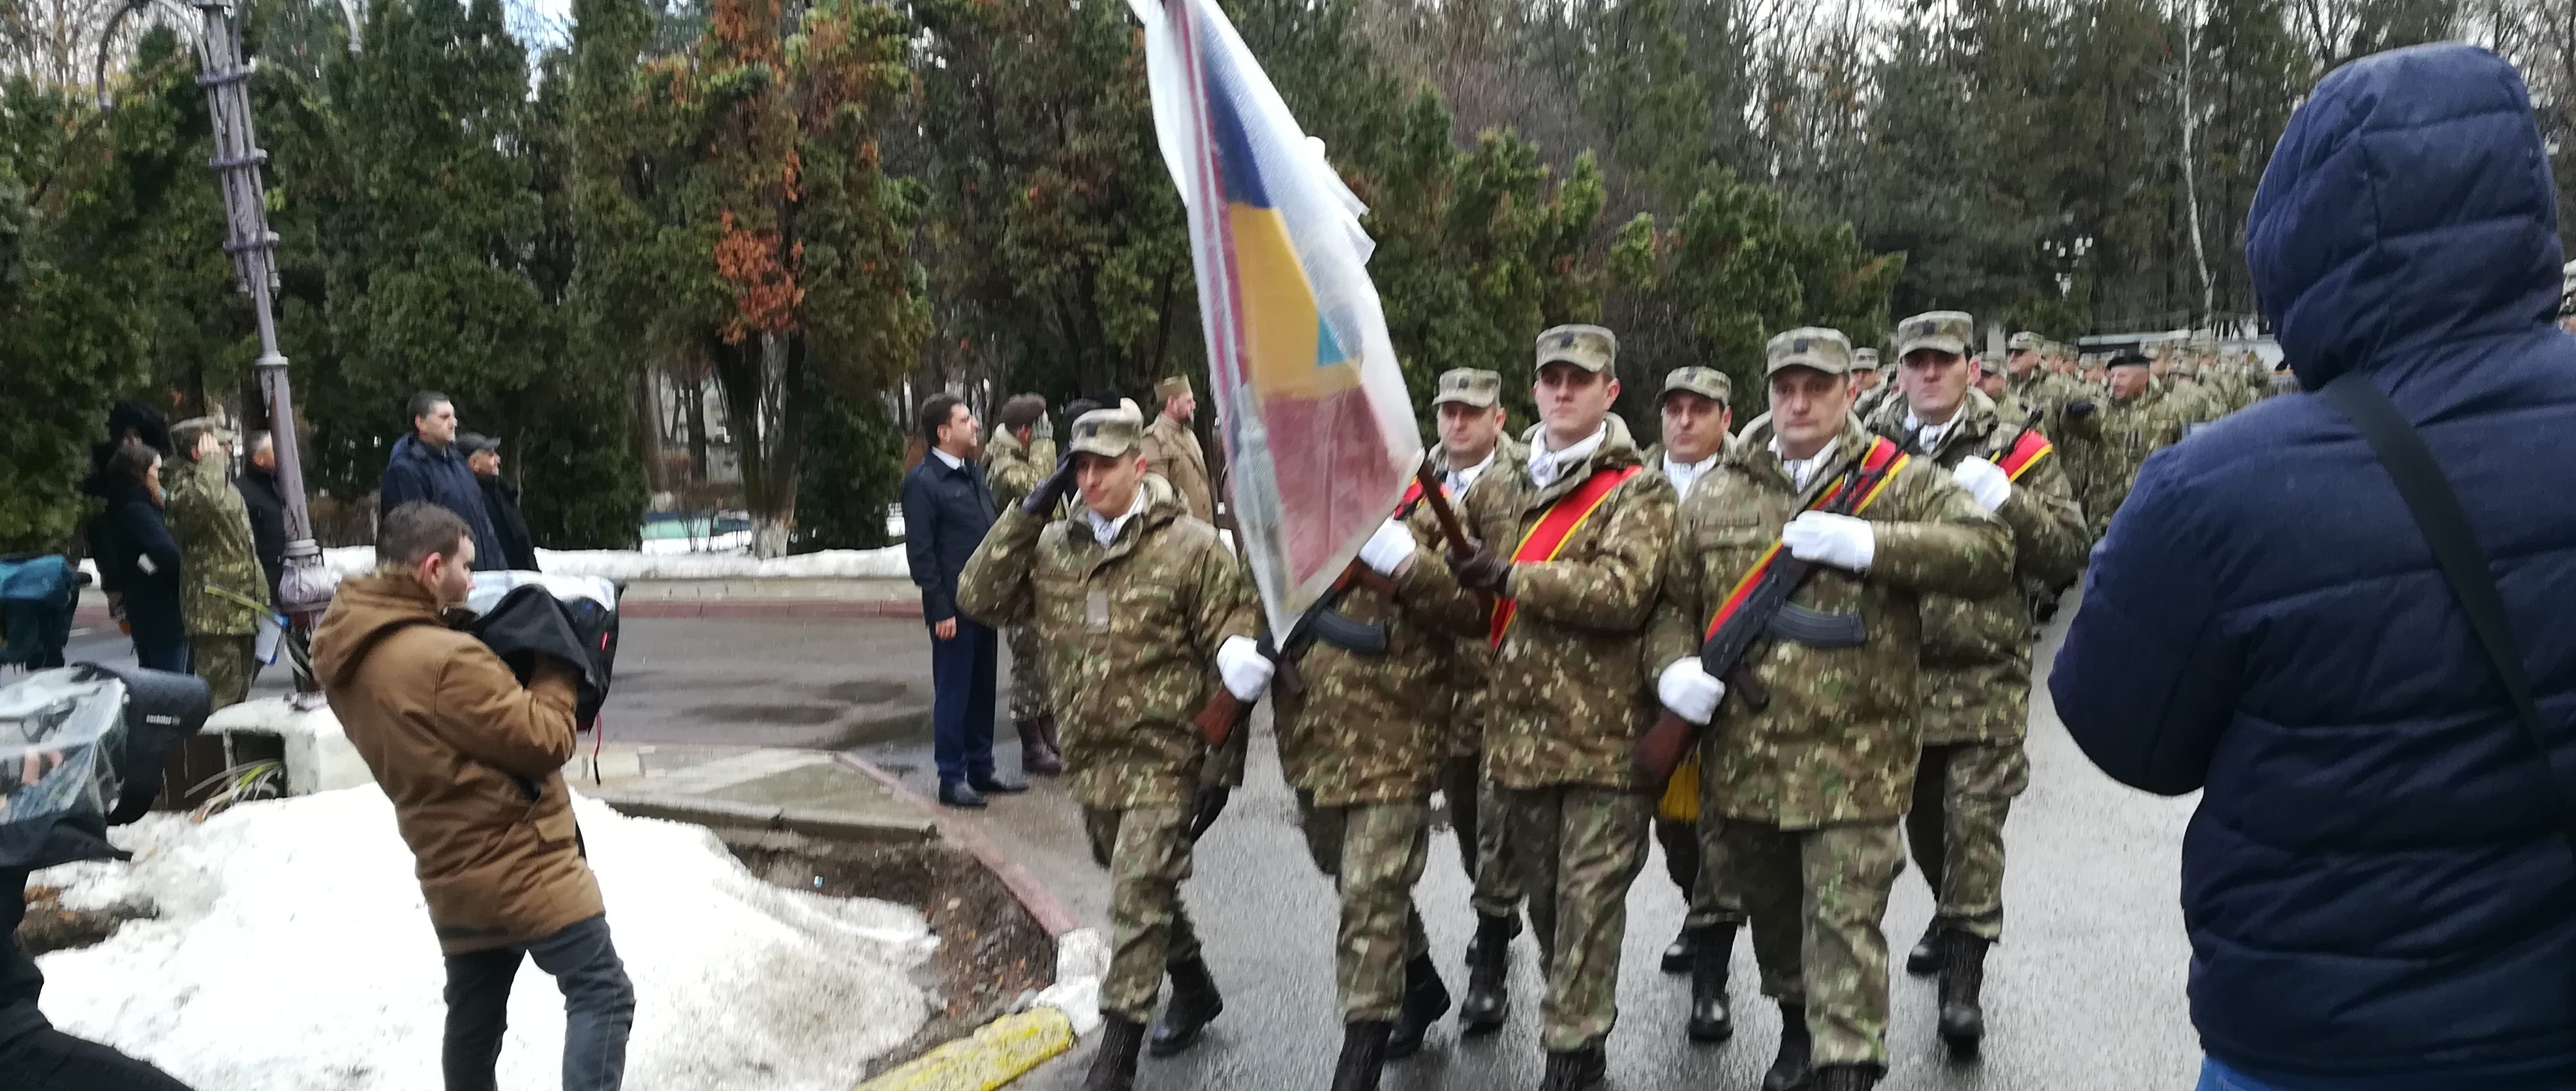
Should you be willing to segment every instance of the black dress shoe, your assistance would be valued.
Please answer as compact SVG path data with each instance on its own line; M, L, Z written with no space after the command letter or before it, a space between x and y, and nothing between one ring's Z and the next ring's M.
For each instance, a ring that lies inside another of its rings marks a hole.
M976 776L970 776L969 783L973 789L986 794L1014 794L1026 792L1029 787L1025 781L1009 779L997 772Z
M961 809L980 809L987 806L987 799L973 787L963 783L951 782L942 782L938 791L938 801L944 806Z

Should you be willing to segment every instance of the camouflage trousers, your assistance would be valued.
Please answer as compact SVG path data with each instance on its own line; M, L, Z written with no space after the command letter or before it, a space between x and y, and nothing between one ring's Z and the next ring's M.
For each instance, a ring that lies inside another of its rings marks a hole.
M1315 865L1334 882L1341 901L1336 939L1335 981L1343 1022L1394 1021L1402 999L1406 963L1430 950L1422 922L1412 900L1412 888L1422 875L1428 856L1428 805L1419 801L1317 807L1310 792L1298 792L1299 824Z
M1521 896L1507 869L1498 865L1505 825L1497 811L1497 794L1483 776L1481 754L1449 758L1444 766L1442 790L1449 804L1462 868L1472 882L1471 908L1482 916L1517 918Z
M1617 1021L1615 995L1626 922L1626 896L1645 861L1651 801L1637 792L1579 785L1560 785L1534 789L1495 788L1503 834L1497 864L1510 872L1516 891L1526 897L1530 924L1540 944L1546 988L1541 1015L1542 1045L1550 1051L1570 1051L1601 1046Z
M1912 803L1904 825L1913 857L1937 898L1935 918L1942 926L1993 941L2000 937L2003 920L2002 888L2005 871L2003 828L2012 800L2028 786L2029 764L2021 741L1924 746L1916 775Z
M254 656L255 636L191 635L191 671L207 682L211 692L212 708L221 709L244 701L257 668Z
M1679 822L1658 818L1654 822L1655 837L1664 851L1667 875L1688 900L1689 908L1685 928L1701 928L1720 924L1741 925L1746 919L1742 895L1721 836L1725 822L1704 802L1697 822ZM1703 781L1703 791L1713 778Z
M1053 705L1042 650L1034 626L1020 625L1006 629L1006 637L1011 656L1010 715L1014 723L1024 723L1052 715Z
M1756 821L1725 821L1723 836L1743 889L1764 994L1788 1005L1804 1005L1815 1065L1887 1065L1884 1038L1888 1015L1887 945L1881 923L1903 854L1895 824L1848 824L1790 831Z
M1094 860L1111 871L1111 966L1100 992L1103 1013L1140 1023L1150 1020L1167 967L1200 958L1200 944L1181 899L1180 883L1190 875L1193 843L1188 835L1186 806L1168 805L1117 810L1085 807L1083 818Z

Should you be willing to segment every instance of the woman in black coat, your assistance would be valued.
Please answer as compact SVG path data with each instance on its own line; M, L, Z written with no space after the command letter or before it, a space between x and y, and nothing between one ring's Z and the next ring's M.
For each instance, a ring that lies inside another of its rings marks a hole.
M120 589L138 665L150 669L187 672L189 644L181 612L181 556L162 515L163 493L159 482L160 454L140 442L126 441L111 455L102 487L108 509L99 517L105 529L99 563L103 584Z

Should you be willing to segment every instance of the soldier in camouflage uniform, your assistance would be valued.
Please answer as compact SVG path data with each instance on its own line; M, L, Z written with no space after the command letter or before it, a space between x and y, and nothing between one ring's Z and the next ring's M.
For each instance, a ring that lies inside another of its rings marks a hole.
M1897 394L1894 388L1884 382L1877 350L1872 348L1861 348L1854 351L1851 366L1852 386L1854 397L1852 412L1856 418L1866 419Z
M2080 501L2088 521L2088 541L2098 542L2115 512L2124 501L2146 456L2181 439L2185 425L2181 414L2152 389L2148 359L2132 351L2118 355L2110 362L2108 387L2100 397L2079 399L2067 406L2064 441L2080 472Z
M1217 516L1206 456L1191 425L1197 403L1188 377L1175 375L1156 385L1154 393L1163 408L1153 418L1144 438L1144 453L1151 470L1167 479L1182 496L1191 515L1213 524Z
M1046 400L1038 394L1022 394L1006 402L998 418L1001 426L986 444L982 455L997 510L1014 508L1058 466L1055 442L1039 433L1047 427ZM1033 626L1012 625L1005 634L1012 654L1011 714L1021 741L1022 769L1025 774L1051 776L1062 772L1061 745L1042 652Z
M1912 974L1940 973L1940 1035L1955 1053L1973 1056L1983 1037L1981 990L1986 949L2001 936L2004 862L2003 826L2011 800L2027 787L2029 766L2022 747L2032 677L2027 606L2018 588L1974 598L1927 592L1921 595L1922 750L1906 825L1913 856L1937 899L1936 915L1906 962ZM2019 416L2003 413L1981 392L1965 388L1963 361L1948 349L1972 335L1970 316L1957 312L1936 312L1907 319L1902 384L1908 399L1870 422L1873 432L1905 445L1907 453L1947 470L2012 532L2014 573L2022 586L2056 586L2074 578L2085 560L2084 523L2052 447Z
M2055 428L2063 405L2080 395L2080 384L2074 377L2072 356L2034 333L2025 331L2014 334L2008 344L2007 371L2007 391L2028 411L2038 411L2041 415L2038 427L2045 431ZM2028 419L2025 414L2008 418L2018 422Z
M1690 908L1678 937L1662 953L1661 967L1665 972L1691 974L1692 1000L1685 1031L1694 1042L1715 1043L1730 1038L1733 1027L1727 993L1728 972L1736 934L1746 919L1741 893L1723 854L1704 852L1703 821L1718 821L1703 815L1699 804L1700 766L1687 760L1661 790L1652 827L1671 881L1684 892ZM1731 380L1723 373L1707 367L1683 367L1668 373L1659 401L1664 441L1646 450L1644 461L1673 484L1678 504L1721 461L1731 443Z
M1920 600L1926 592L1980 598L2011 590L2011 533L1938 464L1886 451L1881 486L1855 516L1802 510L1869 457L1878 440L1848 416L1850 345L1839 331L1812 328L1783 332L1765 346L1772 413L1739 436L1732 453L1685 501L1650 640L1660 702L1684 720L1708 725L1728 687L1708 674L1698 654L1722 603L1771 548L1819 567L1790 603L1799 617L1818 622L1812 643L1777 638L1758 644L1734 677L1767 690L1768 704L1733 708L1701 738L1704 813L1723 817L1719 832L1744 891L1765 993L1782 1004L1781 1049L1762 1086L1767 1090L1854 1091L1872 1086L1886 1068L1886 942L1880 924L1901 859L1897 831L1919 755Z
M1645 467L1623 424L1608 413L1617 392L1614 335L1598 326L1560 326L1539 335L1535 360L1541 425L1533 431L1527 472L1483 475L1464 497L1464 517L1482 549L1450 558L1454 584L1419 597L1421 609L1442 611L1458 636L1484 634L1496 650L1487 698L1486 764L1505 829L1498 866L1510 869L1527 906L1548 979L1541 1024L1548 1062L1543 1089L1573 1091L1600 1082L1606 1067L1603 1046L1616 1018L1615 996L1627 891L1643 862L1650 806L1628 750L1651 712L1637 678L1637 656L1671 530L1673 491L1663 476ZM1508 942L1508 932L1483 918L1478 942L1488 948Z
M1499 922L1492 928L1479 928L1474 935L1500 934L1505 942L1487 945L1470 941L1465 960L1471 970L1468 992L1460 1005L1462 1026L1470 1033L1486 1033L1501 1027L1507 998L1501 990L1508 972L1510 940L1520 933L1520 894L1506 868L1492 865L1500 854L1503 828L1483 772L1485 691L1493 650L1480 634L1473 638L1450 637L1450 664L1436 689L1425 688L1423 699L1432 707L1449 709L1450 724L1441 790L1449 806L1461 864L1473 883L1471 906L1479 919ZM1500 401L1501 376L1492 370L1452 369L1439 377L1434 400L1441 440L1430 456L1451 498L1461 498L1485 474L1525 474L1527 448L1505 430L1507 414Z
M1352 621L1381 628L1387 639L1383 654L1356 652L1318 640L1298 661L1303 689L1283 685L1272 701L1283 777L1297 794L1300 827L1317 866L1335 880L1341 899L1335 978L1346 1032L1333 1091L1376 1091L1384 1062L1418 1053L1428 1028L1451 1006L1410 893L1428 858L1429 802L1450 747L1454 705L1426 694L1449 698L1458 639L1412 605L1412 589L1450 583L1438 556L1419 543L1440 541L1439 525L1428 504L1411 498L1364 546L1356 559L1390 583L1375 589L1363 583L1345 592L1336 609Z
M234 436L212 418L195 418L171 427L175 449L188 454L178 463L179 473L169 477L167 507L169 528L182 556L181 605L191 643L193 672L208 681L215 709L242 702L257 671L254 648L259 619L272 612L265 574L258 564L251 525L243 498L228 477Z
M1144 423L1132 410L1097 410L1075 422L1068 445L1074 456L1001 517L959 575L959 608L986 623L1034 625L1056 687L1066 766L1095 858L1111 871L1112 964L1100 994L1106 1029L1085 1091L1128 1091L1162 977L1169 971L1175 994L1152 1039L1158 1057L1185 1049L1222 1007L1180 898L1179 883L1190 874L1192 803L1210 753L1191 721L1220 687L1247 704L1265 691L1271 667L1251 638L1257 611L1241 566L1208 524L1186 514L1175 497L1149 495L1141 452ZM1078 483L1084 504L1070 516L1055 519L1058 502Z

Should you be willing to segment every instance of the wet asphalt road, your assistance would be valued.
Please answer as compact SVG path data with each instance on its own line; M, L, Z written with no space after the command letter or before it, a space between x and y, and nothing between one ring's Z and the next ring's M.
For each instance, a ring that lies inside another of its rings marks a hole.
M2029 735L2034 779L2009 822L2008 934L1989 962L1989 1040L1981 1062L1949 1064L1933 1036L1931 983L1895 974L1888 1088L2137 1091L2192 1087L2199 1059L2182 992L2189 953L2176 902L2179 843L2192 803L2146 796L2111 783L2080 756L2049 708L2042 688ZM608 716L612 738L637 741L849 748L890 769L926 795L933 786L926 722L929 647L919 622L791 619L630 620ZM1138 1088L1251 1090L1326 1088L1340 1037L1331 984L1332 890L1307 859L1265 730L1256 743L1249 785L1201 847L1186 893L1229 1006L1198 1047L1178 1058L1143 1062ZM1738 939L1733 988L1741 1027L1732 1043L1698 1048L1683 1038L1687 980L1658 973L1654 959L1679 925L1684 903L1654 859L1632 889L1618 1028L1609 1041L1610 1089L1752 1089L1777 1042L1778 1016L1758 995L1749 941ZM1501 1033L1463 1043L1447 1020L1420 1056L1389 1068L1387 1091L1535 1088L1544 1062L1535 1036L1539 994L1534 942L1525 936L1515 945L1512 1021ZM1056 781L974 816L977 827L1033 871L1085 925L1106 924L1107 877L1089 861L1073 804ZM1455 990L1464 984L1459 955L1472 927L1467 884L1445 827L1417 893L1442 971ZM1899 884L1887 922L1898 956L1930 915L1920 877L1909 871ZM1077 1088L1091 1050L1088 1042L1015 1085L1042 1091ZM77 634L71 657L131 661L113 631ZM996 748L1006 769L1017 761L1005 707ZM260 689L282 690L282 673L269 671Z

